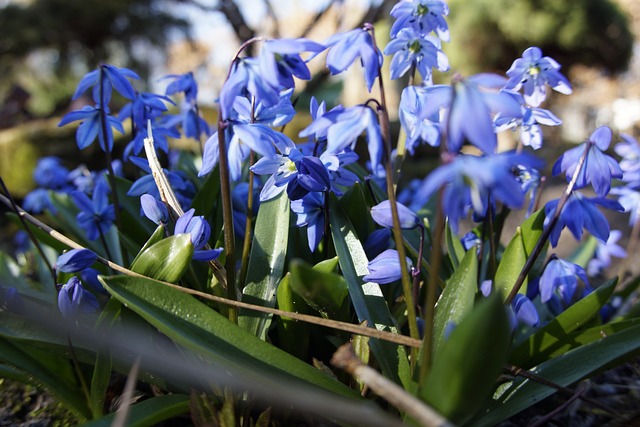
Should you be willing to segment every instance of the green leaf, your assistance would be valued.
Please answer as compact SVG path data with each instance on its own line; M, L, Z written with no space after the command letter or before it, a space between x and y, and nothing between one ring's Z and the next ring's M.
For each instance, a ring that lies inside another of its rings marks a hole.
M472 311L477 290L478 264L476 248L475 246L465 253L460 263L447 283L439 299L435 308L434 323L434 345L432 355L435 356L445 341L445 332L448 324L452 323L457 325Z
M269 307L275 307L276 287L283 274L289 235L289 199L284 192L277 197L261 204L257 217L248 268L247 283L243 291L243 302ZM240 310L237 324L264 340L272 318L271 314L245 310Z
M511 363L522 368L528 368L536 365L546 360L572 339L570 333L583 325L596 315L602 306L607 302L614 291L617 279L612 279L599 287L594 291L571 306L543 327L530 336L513 350L509 358Z
M531 373L550 381L560 386L566 387L592 375L614 364L618 364L636 357L640 354L640 324L615 333L590 344L579 347L561 356L538 365ZM484 416L478 418L470 425L477 426L495 425L555 393L557 389L520 377L509 386L500 388L501 393L496 393L491 409L487 410Z
M430 404L445 417L457 424L461 424L475 413L490 394L499 375L508 352L510 333L506 311L498 294L480 301L474 309L452 332L436 356L424 386L418 392L420 397Z
M191 241L191 235L187 233L169 237L154 244L142 252L136 257L136 261L131 266L131 270L137 273L159 280L175 283L180 279L189 266L194 252L194 247Z
M148 399L130 406L126 424L129 427L145 427L158 425L160 422L176 416L188 413L189 409L189 396L181 394L170 394L172 395L159 396ZM99 419L83 424L83 427L108 427L112 426L116 413L112 413Z
M376 227L370 212L370 206L367 202L362 186L359 182L357 182L347 190L340 200L341 205L347 217L351 219L357 236L364 242L367 237ZM358 218L358 221L354 221L353 218Z
M392 332L398 332L379 285L372 282L362 283L362 277L368 273L368 260L351 222L344 212L335 196L331 195L329 200L330 206L330 226L336 252L343 275L347 283L350 297L357 315L359 322L366 321L369 326L382 330L388 330ZM384 376L403 385L407 390L411 385L410 370L409 365L404 347L396 345L373 338L370 342L372 351L381 368Z
M516 229L516 233L505 249L495 275L494 282L494 289L502 293L504 299L506 300L513 287L529 256L532 252L543 231L543 227L545 215L542 208L524 221L521 226ZM527 280L525 279L524 283L520 290L521 294L526 291Z
M289 317L281 316L277 323L279 343L279 347L302 360L306 360L308 353L310 337L310 325L305 322L300 322ZM292 291L290 284L290 275L288 272L280 282L277 288L277 301L279 309L291 312L306 314L310 314L312 310L302 297L296 293Z
M132 262L132 264L135 264L141 254L147 249L153 245L159 242L165 238L165 227L161 223L154 232L145 243L139 251L136 256Z
M347 307L345 303L348 295L348 287L344 278L334 273L326 273L313 268L301 260L293 260L290 264L290 286L293 292L301 296L306 302L310 306L324 317L339 320L345 320L348 316Z
M147 278L118 276L110 277L100 276L100 280L112 295L172 340L222 368L270 386L275 392L301 383L314 385L347 397L354 397L353 391L307 364L283 351L265 342L231 322L226 318L192 296Z

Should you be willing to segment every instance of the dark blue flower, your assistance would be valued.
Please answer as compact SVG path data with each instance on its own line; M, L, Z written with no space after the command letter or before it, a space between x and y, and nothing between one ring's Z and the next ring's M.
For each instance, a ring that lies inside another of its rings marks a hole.
M99 139L100 146L103 151L112 151L113 145L113 127L124 135L124 130L120 121L116 118L109 115L109 109L103 108L86 106L81 109L73 111L64 116L58 125L60 127L75 121L82 121L76 132L76 139L78 148L82 150L90 145L95 141L96 137ZM108 127L103 130L101 115L106 115L105 120ZM106 132L107 141L103 140Z
M74 276L65 284L60 289L58 295L58 307L64 318L69 319L76 319L79 315L95 313L99 307L96 297L91 293L84 289L79 279Z
M380 284L388 284L400 279L402 275L402 271L401 271L398 252L394 249L387 249L368 263L368 267L369 273L363 277L363 282L374 282ZM407 256L407 264L408 268L411 268L412 264L411 260Z
M391 205L389 200L386 200L371 208L371 214L374 221L381 226L390 228L393 227L393 223L391 209ZM417 215L412 210L400 203L397 203L397 208L400 226L403 229L412 229L420 225L420 221Z
M552 171L553 175L557 175L561 172L565 172L566 180L570 181L579 164L579 160L589 143L589 147L586 158L575 183L575 189L585 188L590 182L599 197L604 197L609 193L612 178L622 178L623 173L617 162L611 157L603 153L608 149L611 140L612 134L611 130L605 126L601 126L593 132L588 141L563 153L554 165Z
M86 249L71 249L58 257L55 267L58 271L66 273L72 273L81 271L89 267L97 260L97 256L93 251Z
M506 90L518 90L524 86L524 97L526 102L533 107L537 107L546 99L546 86L548 85L553 89L564 94L571 94L572 90L571 86L567 79L559 72L560 66L556 61L549 57L543 57L540 49L536 47L529 47L523 53L522 57L515 60L511 67L507 72L509 79L505 86Z
M332 75L338 74L349 68L359 57L365 72L365 80L367 87L370 93L375 80L379 74L379 70L383 61L381 52L375 47L373 38L368 30L360 28L343 33L335 34L322 43L329 49L326 59L326 64Z
M384 51L385 55L394 55L390 65L391 79L397 79L401 77L409 71L413 65L422 77L423 82L431 84L432 80L432 68L437 68L440 72L445 72L449 70L449 64L447 56L442 52L440 40L432 36L422 36L418 34L411 28L404 28L398 32L395 38L389 42Z
M167 153L169 152L169 147L168 138L179 138L180 136L179 132L174 128L170 128L164 127L159 123L155 121L151 121L151 131L153 139L154 147ZM124 158L128 160L131 155L139 155L144 147L144 140L148 138L148 126L145 126L138 129L133 140L125 147L124 154Z
M390 239L392 235L391 228L383 228L372 231L369 235L363 246L368 259L372 259L379 255L380 253L389 248Z
M174 74L165 76L164 79L171 79L172 81L167 87L165 91L165 95L172 95L179 92L183 92L185 96L185 100L192 105L197 101L198 87L192 72L189 72L184 74L178 75Z
M299 227L306 226L309 248L313 253L318 246L324 235L324 193L309 193L302 198L291 202L290 205L291 210L296 214L296 225Z
M578 241L582 236L583 229L588 230L592 235L601 240L606 241L609 236L609 225L607 219L598 209L595 205L599 205L612 210L622 211L623 207L617 202L613 200L601 198L587 198L578 192L572 192L568 198L564 206L557 222L549 237L551 243L554 248L557 244L562 230L567 227ZM545 220L544 227L548 225L555 214L559 200L557 199L549 202L545 205Z
M139 197L146 193L151 195L158 199L160 198L159 192L152 175L147 159L136 157L130 157L129 160L135 165L142 169L146 173L133 183L127 193L128 196ZM185 208L189 206L193 197L195 196L195 187L187 178L183 171L170 171L163 168L163 172L167 178L181 206Z
M124 68L120 68L107 64L103 64L99 68L88 73L82 78L71 100L76 99L89 88L93 87L93 99L97 104L101 104L100 88L102 85L102 105L105 106L109 104L111 96L112 88L113 88L124 97L128 99L133 100L135 96L135 92L131 84L127 79L141 79L138 75L130 69Z
M525 295L521 294L516 294L516 296L511 304L512 309L516 318L518 322L522 323L528 326L534 327L538 326L540 320L539 315L533 302L526 297Z
M38 188L28 193L25 197L23 204L23 208L27 211L34 214L39 214L47 210L55 214L56 212L55 206L53 204L49 195L49 190L42 188Z
M129 118L134 122L136 129L146 129L148 120L154 121L168 110L166 103L174 105L176 104L166 96L142 92L136 94L133 100L123 106L118 115L119 120L123 121Z
M417 33L421 35L426 35L434 30L440 39L446 42L450 41L450 36L448 26L444 17L448 15L449 11L448 5L444 1L436 0L405 0L397 3L392 9L390 13L396 20L391 29L391 37L395 37L403 28L411 28Z
M86 194L79 191L74 191L69 194L74 202L80 210L76 217L78 224L86 232L88 240L96 240L101 234L105 235L115 220L115 209L113 205L109 203L108 197L109 189L105 183L100 182L95 186L91 200Z
M236 124L244 124L257 123L273 127L280 127L290 122L295 114L295 110L291 102L291 98L292 90L286 90L281 92L279 101L273 105L267 106L259 102L253 105L250 99L243 97L236 97L233 106L233 111L230 120Z
M68 169L63 166L59 158L54 156L46 156L39 159L34 170L33 175L34 180L38 186L48 189L56 190L61 189L67 185L67 177L69 172Z
M263 43L258 60L262 77L273 87L279 89L287 89L295 87L294 76L303 80L309 80L311 76L304 60L300 57L300 53L305 52L311 52L318 53L324 50L325 46L304 38L297 39L288 39L268 40Z
M588 287L590 286L584 269L578 265L564 260L553 257L548 263L539 281L539 289L541 302L545 303L552 299L553 295L558 292L566 305L570 303L578 287L578 277Z

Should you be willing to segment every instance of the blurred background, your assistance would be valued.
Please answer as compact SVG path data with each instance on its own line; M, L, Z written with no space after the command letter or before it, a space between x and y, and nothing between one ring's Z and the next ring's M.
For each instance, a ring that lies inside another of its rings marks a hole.
M167 83L161 78L167 74L193 71L200 86L199 100L210 123L215 119L215 101L232 58L241 42L257 35L269 37L308 37L319 42L337 31L347 31L366 22L375 22L379 46L386 46L390 22L389 13L396 1L384 0L6 0L0 2L0 173L16 196L21 197L33 188L31 173L39 156L56 154L69 162L92 164L98 153L96 144L79 154L74 141L75 126L57 128L60 116L91 101L79 98L73 106L70 99L80 78L102 62L133 69L143 77L135 86L137 90L164 93ZM574 87L572 96L555 96L546 104L565 124L551 136L556 141L579 142L590 134L597 125L608 123L614 130L637 134L640 124L640 45L633 36L640 33L640 3L636 0L575 0L567 3L554 0L450 0L451 43L444 47L451 63L451 72L435 77L439 82L447 82L454 71L466 75L481 71L505 72L525 48L534 45L557 60ZM359 67L353 67L344 75L328 78L322 59L309 63L316 76L309 82L299 82L296 90L304 92L298 109L305 111L308 97L313 94L332 105L338 103L352 105L368 98ZM389 102L392 110L399 100L399 93L405 82L387 84ZM121 143L129 141L125 134Z

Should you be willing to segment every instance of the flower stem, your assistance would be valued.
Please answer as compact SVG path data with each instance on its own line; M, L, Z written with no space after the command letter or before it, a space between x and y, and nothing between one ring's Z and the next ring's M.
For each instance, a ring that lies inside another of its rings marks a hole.
M239 283L244 286L246 281L248 270L249 257L251 249L252 237L253 211L253 196L254 172L250 170L249 173L248 192L247 199L247 209L245 231L242 255L242 261L240 273ZM252 150L250 153L249 160L250 165L254 164L255 154Z
M506 302L510 304L518 293L523 284L525 279L529 273L545 245L553 229L557 223L563 209L568 199L572 192L579 175L586 161L587 155L592 143L590 140L585 143L585 149L579 158L577 166L571 179L561 197L558 203L553 216L551 220L541 235L515 282L513 287L507 298Z
M386 150L386 155L384 161L388 197L390 202L393 224L393 232L399 257L399 262L402 276L401 281L407 309L407 318L410 336L417 339L419 336L415 306L412 289L412 282L406 260L406 254L402 232L400 225L395 192L395 186L393 180L393 171L391 155L391 141L389 117L388 114L384 86L381 73L381 68L379 65L378 74L378 79L380 94L380 105L378 109L378 114L381 130ZM370 31L373 40L374 46L377 50L373 25L365 23L365 27ZM416 349L411 349L411 362L412 368L415 368L417 353ZM418 259L418 264L422 261Z

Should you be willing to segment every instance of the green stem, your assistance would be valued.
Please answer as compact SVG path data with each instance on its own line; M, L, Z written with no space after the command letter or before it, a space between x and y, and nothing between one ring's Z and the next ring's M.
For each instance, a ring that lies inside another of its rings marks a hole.
M246 221L242 255L242 261L240 273L239 284L245 285L248 269L249 257L251 249L252 237L253 211L253 196L254 172L250 170L249 174ZM254 152L250 151L249 165L253 165L255 156Z

